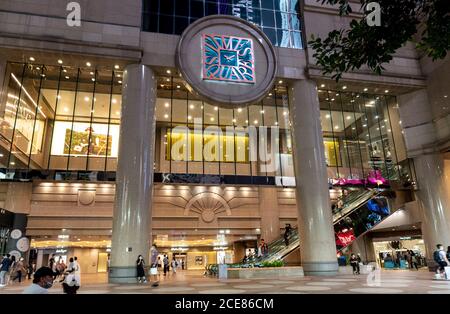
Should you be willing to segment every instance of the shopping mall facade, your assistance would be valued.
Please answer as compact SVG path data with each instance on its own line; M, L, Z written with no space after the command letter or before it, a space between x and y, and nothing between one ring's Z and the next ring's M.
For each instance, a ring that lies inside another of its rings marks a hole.
M203 269L207 264L239 261L263 239L268 243L282 237L287 222L298 229L298 238L282 256L290 264L301 264L306 274L334 274L338 271L337 252L360 252L366 261L378 261L383 252L408 248L422 252L431 260L435 243L450 245L450 182L449 129L450 59L432 62L409 44L399 50L380 76L364 68L345 74L339 84L323 75L306 44L312 34L322 35L349 22L334 9L313 0L210 1L186 0L111 0L81 1L81 26L68 26L66 1L14 1L0 2L0 205L2 212L1 250L32 259L39 265L47 264L49 256L78 256L86 273L107 272L111 282L126 282L134 278L136 256L142 254L148 258L149 246L155 242L161 252L185 261L187 269ZM413 241L397 248L391 244L405 239Z

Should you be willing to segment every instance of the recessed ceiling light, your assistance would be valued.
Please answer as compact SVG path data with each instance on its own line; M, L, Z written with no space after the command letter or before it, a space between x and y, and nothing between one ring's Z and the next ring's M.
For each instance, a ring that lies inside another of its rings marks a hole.
M269 96L272 96L272 93L269 93Z
M276 120L275 125L278 125L278 122Z
M232 122L235 123L236 123L236 119L232 119Z
M327 114L326 117L328 119L332 116L329 114Z
M15 162L10 162L11 165L15 165Z
M86 62L86 66L90 67L91 65L91 63L90 62Z
M196 107L192 104L191 103L189 107L191 108L189 109L194 109Z
M169 70L166 70L167 75L168 74L171 74L171 70L167 69Z
M367 124L363 124L363 127L367 127Z
M45 74L41 74L41 77L46 77L46 75Z
M354 127L352 127L352 130L356 130L356 128Z
M258 120L254 120L254 124L258 124Z
M169 116L168 114L165 114L164 117L165 118L167 119Z
M191 120L192 118L193 117L189 115L188 118L188 120Z
M237 110L239 113L242 112L242 108L238 108L238 110Z
M335 101L334 97L333 99L332 97L331 101Z
M36 67L37 70L40 70L40 67Z
M444 95L444 98L448 98L448 95Z
M248 124L248 120L244 121L247 123L245 124Z
M284 82L281 80L280 79L278 83L281 84Z
M87 103L90 99L88 96L85 96L84 99Z
M29 60L33 62L35 61L35 58L33 57L29 57Z
M94 75L95 73L91 71L90 74L90 75Z
M218 107L216 105L214 108L215 111L218 111Z
M95 82L95 78L91 78L92 81Z
M335 126L334 129L337 129L335 130L339 129L339 126Z
M120 78L121 76L121 74L119 74L116 76Z
M263 114L266 112L263 110L261 110L260 113Z
M182 87L179 85L177 85L177 88L180 89Z
M166 108L169 107L169 103L166 102L165 105Z
M346 118L347 120L351 120L351 116L347 116Z
M343 90L347 89L347 86L343 86L342 88Z
M326 85L325 84L321 84L320 86L321 88L325 88Z
M115 65L114 67L115 69L119 69L121 67L119 65Z
M58 64L63 64L63 60L60 59L56 62L58 62Z
M65 76L65 79L70 79L70 77L69 76Z
M66 107L64 107L64 111L67 112L70 110Z
M122 84L122 81L120 80L117 82L120 84Z
M368 90L368 88L364 88L363 91L367 92Z
M115 112L116 115L120 115L120 112L118 111Z
M211 116L210 121L214 121L215 119L212 117Z
M287 111L284 111L283 114L285 116L288 114Z
M385 93L389 93L389 90L385 90Z
M117 101L114 97L112 100L113 105L114 104L118 103L117 102Z
M57 99L61 99L61 96L59 95L57 95Z
M0 157L4 157L4 155L0 153Z

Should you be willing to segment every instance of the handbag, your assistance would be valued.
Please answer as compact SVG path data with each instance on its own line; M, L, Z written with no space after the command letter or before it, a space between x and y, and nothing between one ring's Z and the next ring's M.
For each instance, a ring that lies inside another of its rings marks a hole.
M157 275L158 273L157 267L151 267L150 270L150 275Z

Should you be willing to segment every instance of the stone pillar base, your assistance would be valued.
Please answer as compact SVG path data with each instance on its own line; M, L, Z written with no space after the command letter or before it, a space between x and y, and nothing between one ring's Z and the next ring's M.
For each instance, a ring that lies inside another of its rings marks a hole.
M334 276L338 274L338 264L335 260L334 262L303 262L302 265L304 272L305 275L314 276Z
M108 281L110 283L122 283L120 284L129 283L137 283L137 278L136 267L111 267L109 268Z

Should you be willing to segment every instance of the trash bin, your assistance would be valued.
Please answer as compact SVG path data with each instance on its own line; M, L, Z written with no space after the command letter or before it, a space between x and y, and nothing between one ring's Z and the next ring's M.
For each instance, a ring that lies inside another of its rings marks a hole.
M227 274L228 265L226 264L219 264L218 267L218 275L219 279L227 279L228 275Z

